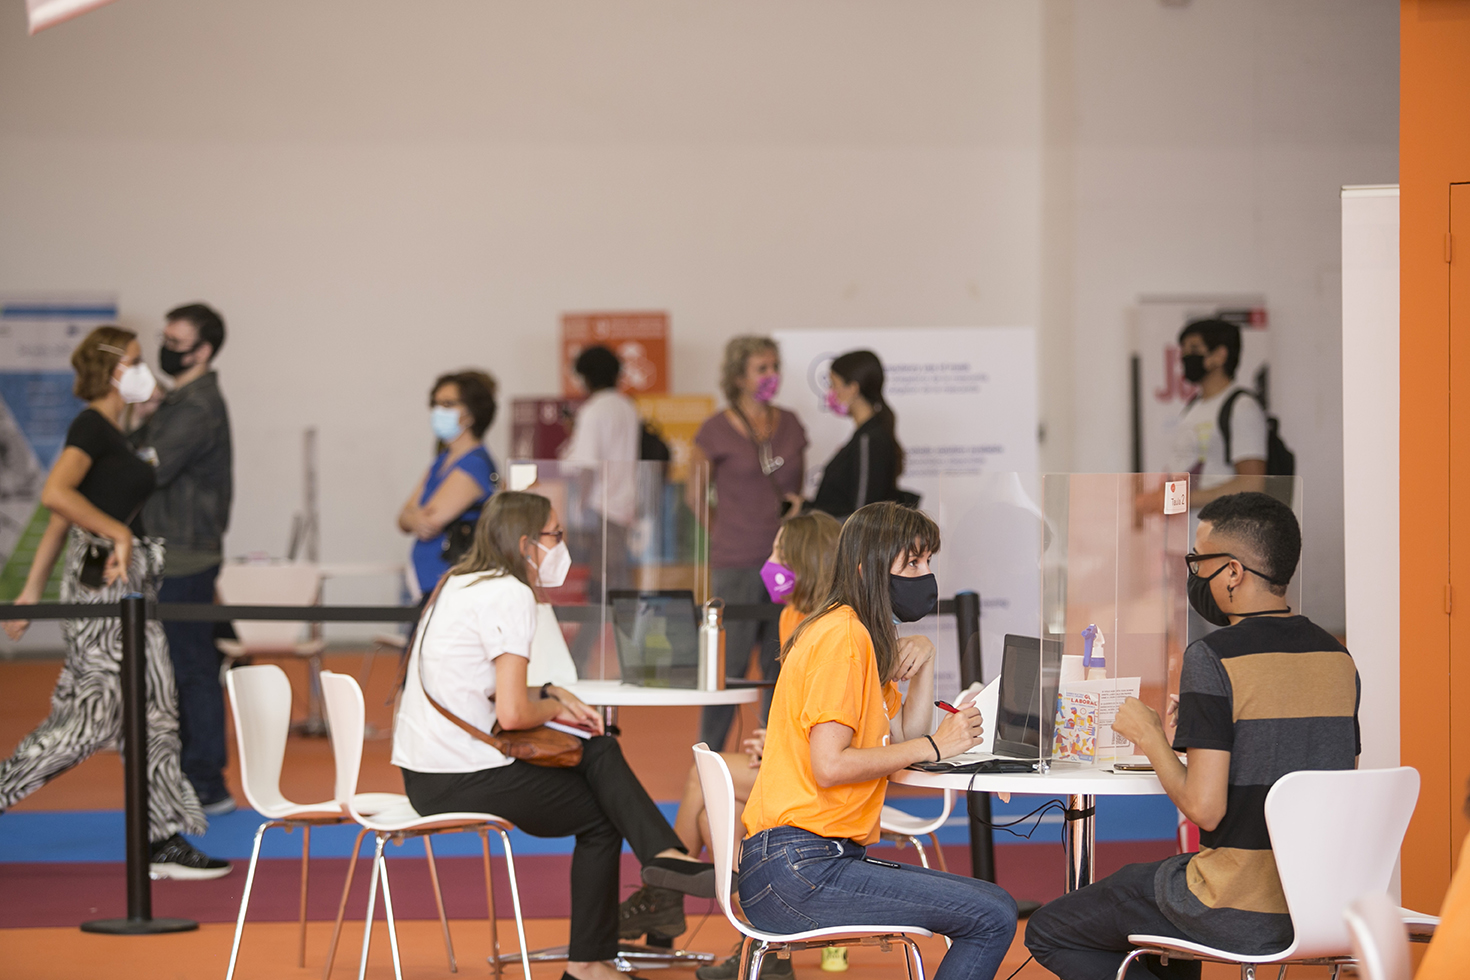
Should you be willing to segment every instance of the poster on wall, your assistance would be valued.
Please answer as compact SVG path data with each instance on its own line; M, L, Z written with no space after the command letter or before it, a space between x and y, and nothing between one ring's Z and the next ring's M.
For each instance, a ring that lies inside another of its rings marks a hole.
M797 413L808 433L805 485L808 498L815 492L827 460L853 435L850 419L833 414L826 405L830 363L836 356L854 349L871 349L885 365L885 397L896 417L898 439L907 457L899 487L920 494L920 507L939 523L944 543L933 565L943 596L970 589L981 595L982 650L986 677L996 676L1006 633L1037 636L1040 622L1040 559L1043 537L1042 512L1036 497L1038 454L1036 342L1030 327L778 331L773 334L781 349L783 386L776 403ZM942 617L932 635L941 656L936 679L941 697L958 691L958 658L952 618Z
M693 441L701 424L715 412L715 399L708 395L642 395L635 398L641 418L669 447L671 457L666 478L672 483L684 483L687 479Z
M73 375L69 358L78 341L96 326L117 321L116 300L108 295L49 298L0 297L0 600L10 601L20 592L49 515L39 502L44 478L63 446L68 426L84 404L72 394ZM55 574L49 592L54 597Z
M593 312L564 314L562 318L561 370L563 394L569 398L581 398L586 394L573 368L577 357L586 347L600 345L609 348L617 355L622 365L618 388L630 396L668 393L670 383L668 365L669 317L666 312Z
M1188 402L1196 394L1197 388L1183 378L1178 341L1179 331L1191 320L1219 317L1241 327L1242 349L1235 381L1257 392L1269 405L1269 368L1270 346L1269 322L1263 297L1251 295L1203 295L1199 296L1142 296L1133 312L1134 348L1138 366L1134 403L1135 423L1135 466L1139 472L1154 473L1169 471L1176 426Z

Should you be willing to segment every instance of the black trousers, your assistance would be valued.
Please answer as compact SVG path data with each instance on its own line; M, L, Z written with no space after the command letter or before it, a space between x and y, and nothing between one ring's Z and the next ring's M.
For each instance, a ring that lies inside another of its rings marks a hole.
M570 960L587 962L612 959L617 951L620 857L624 838L644 865L664 849L686 850L625 760L615 737L599 736L586 740L582 762L573 768L545 768L517 761L507 766L467 773L422 773L403 769L406 792L414 808L423 815L456 811L489 812L505 818L530 835L542 837L576 836L571 868Z
M1047 903L1028 919L1024 942L1038 963L1064 980L1112 980L1126 955L1133 948L1127 939L1129 934L1147 934L1190 939L1158 910L1153 881L1159 863L1131 864L1100 881ZM1156 957L1142 957L1129 968L1128 980L1155 978L1166 980L1199 980L1202 965L1196 961L1172 960L1162 967Z
M223 774L227 759L224 696L220 678L221 654L214 641L214 624L205 622L184 622L164 621L163 626L167 639L177 688L182 770L194 788L201 804L217 802L228 794ZM219 565L195 574L162 578L158 592L159 602L213 604Z

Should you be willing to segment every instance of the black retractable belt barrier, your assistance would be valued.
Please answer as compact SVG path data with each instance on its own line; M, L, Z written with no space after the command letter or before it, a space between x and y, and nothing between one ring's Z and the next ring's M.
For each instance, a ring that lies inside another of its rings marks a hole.
M121 600L121 657L122 729L125 785L125 814L127 918L86 921L80 927L87 932L130 935L179 932L198 929L198 922L186 919L152 917L151 903L148 764L146 630L147 609L143 595L132 593Z
M981 657L980 600L978 594L972 591L956 593L954 604L958 644L961 688L967 688L973 683L983 683L983 666ZM966 794L973 877L990 882L996 881L994 861L991 803L989 793L973 791Z

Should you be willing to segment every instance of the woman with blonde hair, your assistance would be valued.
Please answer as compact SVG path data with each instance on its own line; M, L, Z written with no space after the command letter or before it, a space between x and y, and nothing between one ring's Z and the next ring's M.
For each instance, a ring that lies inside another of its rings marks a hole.
M728 405L700 425L691 452L691 463L709 462L713 499L710 508L711 592L729 604L751 604L769 600L759 573L785 513L800 506L807 435L796 415L772 404L781 384L779 351L773 339L760 336L736 336L726 344L719 381ZM779 641L773 624L741 619L726 626L727 662L732 673L742 676L752 645L758 642L761 676L773 681L778 669ZM703 708L700 738L716 750L723 749L735 710L732 705ZM763 716L769 709L769 694L763 704Z
M73 352L74 394L88 404L72 422L42 491L41 502L51 513L17 604L39 603L58 557L64 557L60 602L116 607L127 593L140 593L155 602L163 568L163 542L147 537L139 516L156 483L154 465L139 456L122 431L128 406L149 400L156 386L134 332L111 325L94 329ZM9 760L0 764L0 812L8 808L56 776L121 738L121 623L116 617L62 621L66 658L45 721L22 740ZM173 672L161 623L150 619L146 625L150 870L157 877L208 879L228 874L230 864L204 856L180 835L205 833L207 823L194 790L181 771L177 701ZM24 621L5 623L6 634L18 641L29 625Z
M645 882L708 898L714 895L713 866L693 860L627 764L616 739L604 733L600 715L566 689L550 684L529 688L526 673L537 620L536 589L560 587L571 564L558 515L547 498L528 492L501 492L486 503L467 554L448 572L427 606L411 652L394 729L392 763L401 768L409 801L419 813L490 812L505 817L526 833L544 837L576 836L571 868L571 915L567 973L577 980L621 980L611 962L617 953L618 887L622 844L625 839L642 863ZM504 756L488 737L496 725L508 732L537 728L550 721L587 731L579 764L564 769L538 766Z

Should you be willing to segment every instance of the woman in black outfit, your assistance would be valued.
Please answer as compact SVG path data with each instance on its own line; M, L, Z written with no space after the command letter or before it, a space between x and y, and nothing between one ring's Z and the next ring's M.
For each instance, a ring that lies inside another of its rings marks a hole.
M810 506L842 519L869 503L901 499L896 482L903 470L904 454L896 439L894 414L883 398L884 372L880 359L870 350L856 350L841 355L831 363L827 405L836 414L849 416L856 427L853 436L832 458L826 466L816 495Z

